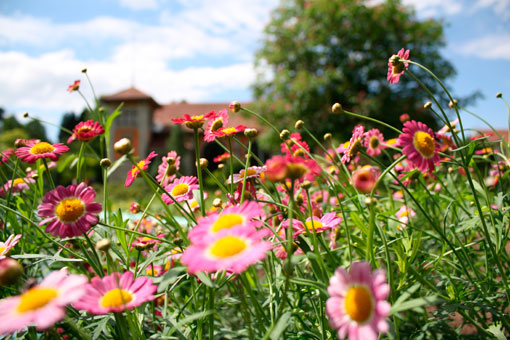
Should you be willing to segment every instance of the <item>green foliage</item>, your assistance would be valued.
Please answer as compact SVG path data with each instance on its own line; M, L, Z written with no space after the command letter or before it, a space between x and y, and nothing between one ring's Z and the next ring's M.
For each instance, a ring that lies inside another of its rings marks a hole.
M400 126L399 116L404 113L433 127L435 121L423 108L423 104L430 99L424 91L418 91L418 84L404 74L399 83L390 86L386 79L388 58L402 48L411 49L410 58L428 66L439 78L446 80L455 74L452 65L440 55L439 50L444 44L442 22L434 20L419 21L411 9L391 0L375 6L368 6L367 1L333 0L306 1L302 0L286 0L273 13L271 21L265 29L265 40L256 57L258 76L254 89L257 110L281 129L293 126L296 120L303 119L307 127L318 136L330 131L335 137L345 140L350 136L353 126L360 123L351 117L331 114L331 105L338 101L345 109L380 119L394 126ZM440 93L439 85L422 71L412 69L434 94Z

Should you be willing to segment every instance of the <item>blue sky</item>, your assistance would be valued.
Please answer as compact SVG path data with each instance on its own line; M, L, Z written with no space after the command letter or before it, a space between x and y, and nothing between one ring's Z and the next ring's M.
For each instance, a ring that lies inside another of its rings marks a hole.
M254 80L253 55L259 45L264 25L268 22L270 13L278 4L278 0L110 0L76 1L50 0L41 1L17 0L3 0L0 5L0 106L19 116L25 111L58 125L63 112L81 111L84 106L82 99L75 93L66 93L67 86L77 79L85 80L80 71L86 66L98 94L110 94L134 85L152 96L162 104L184 99L192 102L251 101L250 85ZM450 83L457 94L464 95L480 89L484 97L470 108L499 128L507 127L507 112L503 103L494 96L499 91L510 98L510 0L404 0L405 5L415 6L419 19L440 18L446 22L446 47L443 51L444 56L453 62L459 75ZM479 128L483 125L467 115L464 120L466 127ZM81 88L86 96L91 96L90 89L85 83ZM50 137L56 136L56 129L50 129Z

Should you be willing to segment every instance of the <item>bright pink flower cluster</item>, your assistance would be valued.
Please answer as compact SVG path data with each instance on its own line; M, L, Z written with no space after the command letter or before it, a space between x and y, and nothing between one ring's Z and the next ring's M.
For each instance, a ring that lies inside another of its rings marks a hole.
M105 133L103 126L97 122L92 120L87 121L78 123L73 130L73 134L68 138L67 143L68 144L75 140L78 140L84 142L88 142L92 140L97 136Z

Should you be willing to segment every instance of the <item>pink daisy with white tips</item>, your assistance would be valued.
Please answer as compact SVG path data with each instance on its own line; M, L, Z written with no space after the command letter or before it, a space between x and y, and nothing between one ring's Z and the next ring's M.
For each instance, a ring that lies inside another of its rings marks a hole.
M264 212L257 202L249 201L245 201L243 204L236 206L224 209L221 213L217 213L200 219L197 225L188 233L188 237L192 243L198 242L202 239L212 237L223 230L235 228L243 228L254 229L262 225L261 217L264 216Z
M86 277L82 275L69 275L66 270L51 272L40 284L32 287L19 296L10 297L0 300L0 336L22 330L27 327L34 326L39 330L43 330L48 328L65 317L66 311L65 307L80 298L85 292L84 286L87 281Z
M315 216L307 218L304 223L298 220L293 220L293 228L295 232L295 235L306 233L307 231L311 233L315 230L316 233L320 233L324 231L336 228L341 222L342 218L338 217L334 212L324 214L321 218ZM288 228L290 222L287 220L282 223L282 227Z
M66 187L60 186L46 194L38 208L38 215L44 219L40 223L40 225L48 224L45 231L61 238L78 236L86 232L99 221L98 215L102 210L101 204L93 201L95 199L96 193L93 188L81 182L79 185L71 185Z
M226 109L220 111L212 116L208 122L204 131L204 141L211 142L215 140L216 136L214 132L220 129L225 127L228 123L229 117Z
M0 260L5 259L11 249L17 244L19 240L22 236L21 234L16 234L18 235L10 235L8 239L4 242L0 242Z
M86 294L73 304L75 308L85 310L92 314L106 314L112 312L121 312L127 309L132 309L146 302L154 299L157 288L149 277L138 277L135 279L132 272L128 271L122 274L118 273L113 273L102 278L94 277L90 283L85 286Z
M358 125L354 128L352 136L349 142L347 149L345 150L341 160L342 163L349 163L352 157L353 157L358 153L361 146L362 146L364 136L364 126L362 125Z
M174 182L165 187L166 192L168 192L171 197L165 193L162 196L163 201L167 204L175 204L174 200L178 202L186 201L193 199L193 190L198 190L199 188L198 181L196 177L192 176L183 176L178 179L174 180Z
M30 188L29 184L34 183L35 183L35 180L31 178L25 177L27 178L17 178L13 180L9 180L3 187L4 188L0 188L0 196L5 198L5 194L10 192L13 193L19 193L24 191L30 189Z
M129 170L127 174L125 183L125 187L129 187L133 182L136 178L141 176L140 171L140 170L144 171L144 170L148 169L148 165L150 164L152 159L156 157L157 155L153 150L146 158L140 161L136 165L133 165L131 170Z
M69 150L67 146L62 143L51 144L47 142L42 142L30 141L26 146L18 148L16 151L16 156L22 161L30 163L35 163L38 159L42 159L47 158L53 161L57 161L59 156Z
M354 262L351 266L349 273L343 268L338 268L330 279L330 283L328 290L330 297L326 302L326 313L328 317L330 326L337 331L338 339L344 339L347 337L351 340L377 340L380 333L386 333L389 328L386 318L389 314L391 306L386 300L390 292L390 288L386 281L385 271L378 269L372 272L371 264L364 262Z
M247 169L246 174L244 169L241 170L238 174L234 174L233 176L233 183L238 183L243 181L246 176L247 179L252 178L256 178L260 177L260 174L266 170L265 166L260 167L256 166L252 166ZM229 184L232 182L232 179L230 175L226 182Z
M222 230L212 237L204 237L198 243L194 243L185 250L181 258L181 263L187 266L190 273L203 272L211 273L223 270L238 274L243 272L251 265L265 258L267 253L273 246L271 242L263 241L262 238L267 235L267 231L258 231L253 228L233 228L231 229Z
M440 145L434 137L434 133L433 130L423 123L412 120L404 123L403 133L398 138L399 144L402 148L403 154L407 155L411 168L416 168L423 172L428 170L432 172L440 160L439 149L440 151Z

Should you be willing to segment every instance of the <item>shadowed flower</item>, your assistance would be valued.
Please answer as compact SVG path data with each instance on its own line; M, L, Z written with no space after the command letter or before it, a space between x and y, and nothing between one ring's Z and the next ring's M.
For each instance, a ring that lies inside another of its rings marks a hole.
M74 83L68 86L67 91L70 92L78 91L80 86L81 81L79 80L75 80Z
M377 340L379 333L386 333L389 328L386 319L390 311L391 305L385 300L389 297L390 288L386 281L385 272L379 269L372 272L370 264L366 262L353 262L348 274L344 268L338 268L330 279L330 283L328 290L330 297L326 302L326 313L329 319L330 327L337 331L338 339L344 339L348 336L349 340Z
M117 272L102 278L94 277L89 284L85 285L86 294L80 299L73 304L75 308L83 310L93 314L106 314L110 312L121 312L127 309L132 309L146 302L155 299L154 294L157 290L157 286L153 284L152 280L146 277L138 277L135 279L132 272L128 271L121 275Z
M382 148L384 148L384 137L382 133L377 129L376 130L375 128L370 130L365 133L363 146L365 146L367 150L367 154L371 156L376 156L380 154L381 154Z
M174 200L180 202L189 200L193 198L193 190L199 189L198 181L196 177L192 176L183 176L176 180L172 183L165 187L165 189L173 198L169 197L169 195L165 193L162 196L163 201L167 204L175 204Z
M48 158L53 161L57 161L59 156L69 150L67 146L62 143L51 144L47 142L29 142L23 147L17 148L16 153L17 157L22 161L30 163L35 163L39 159L44 158Z
M92 140L97 136L105 133L105 131L102 125L92 120L87 121L78 123L74 128L73 133L67 140L67 144L70 144L72 141L77 140L84 142L88 142Z
M203 271L209 273L226 270L238 274L243 272L251 265L265 258L267 251L273 247L271 243L266 241L262 241L262 237L268 234L266 231L258 231L253 228L231 228L222 230L212 237L205 237L201 239L199 243L194 243L185 250L181 258L181 263L188 266L188 272L193 273Z
M317 176L322 172L319 166L313 159L306 159L301 157L288 155L284 156L277 155L266 161L266 169L265 174L266 178L274 182L282 181L286 179L299 180L308 179L306 180L314 181L316 176Z
M18 235L10 235L8 239L4 242L0 242L0 260L5 259L8 254L10 250L11 249L17 244L19 240L22 236L21 234L16 234Z
M350 162L351 158L357 154L359 150L363 143L364 131L364 126L362 125L358 125L353 129L353 133L348 145L347 150L345 150L343 155L341 159L341 162L345 164L346 163Z
M96 195L94 189L83 182L78 185L71 185L66 187L60 186L46 194L38 208L38 215L45 219L40 222L40 225L48 224L45 231L61 238L78 236L86 232L99 221L98 214L102 209L101 203L93 202Z
M66 310L65 306L71 304L85 294L84 284L88 281L84 275L68 275L66 270L51 272L40 284L32 287L19 296L10 297L0 300L0 336L22 330L27 327L34 326L39 330L43 330L48 328L65 317Z
M367 194L373 190L378 178L380 174L379 169L374 166L365 166L362 168L357 170L352 173L352 183L355 188L360 192Z
M212 116L208 122L204 131L204 141L209 142L215 141L216 135L213 133L220 129L224 127L228 124L229 117L228 116L227 109L219 111L216 115L216 113Z
M157 155L153 150L145 159L138 162L136 166L134 165L133 165L131 170L128 171L125 183L125 187L129 187L133 182L136 178L141 176L140 171L141 170L146 170L151 162L151 160L157 156Z
M179 170L180 166L180 161L181 157L177 155L176 151L172 150L167 155L162 157L162 163L158 167L158 173L156 178L160 184L164 187L173 181L176 177L175 173Z
M394 55L388 59L388 70L387 79L390 84L398 83L401 76L409 66L409 63L400 61L400 59L409 60L410 49L405 51L403 47L397 54L398 55Z
M402 147L402 151L408 158L410 168L416 168L423 172L434 170L435 166L440 161L439 151L440 147L438 142L434 138L434 134L433 130L424 124L413 120L408 122L404 123L403 133L398 138L399 145Z

